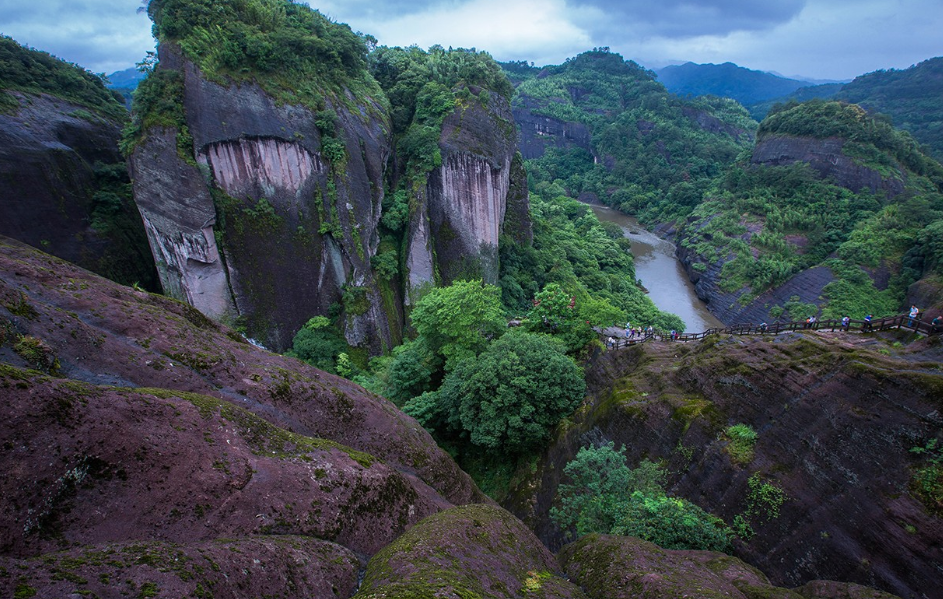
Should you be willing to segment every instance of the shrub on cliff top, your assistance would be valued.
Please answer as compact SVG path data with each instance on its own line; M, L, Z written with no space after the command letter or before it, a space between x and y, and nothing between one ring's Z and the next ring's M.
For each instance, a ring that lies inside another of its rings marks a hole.
M127 119L127 112L120 97L105 87L101 78L79 66L59 59L45 52L24 47L9 37L0 35L0 89L18 90L30 93L46 93L93 109L116 119ZM10 104L9 99L2 102L11 108L15 108L19 105Z
M361 38L345 24L336 23L307 6L284 0L233 0L225 3L212 0L150 0L147 10L154 22L154 34L161 42L172 41L178 43L188 58L197 64L206 76L213 79L253 80L278 99L287 102L300 102L318 109L322 108L321 95L328 92L336 93L346 88L358 95L365 92L375 98L382 97L374 81L366 72L367 42L373 38Z

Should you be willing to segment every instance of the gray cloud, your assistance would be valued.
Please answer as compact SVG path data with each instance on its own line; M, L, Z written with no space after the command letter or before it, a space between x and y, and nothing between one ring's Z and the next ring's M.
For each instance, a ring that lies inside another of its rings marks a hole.
M307 0L322 13L359 31L375 35L384 45L461 46L487 50L500 60L522 59L544 64L557 63L594 46L607 46L633 60L656 67L673 61L716 62L730 61L754 69L778 71L785 74L840 79L883 68L904 68L915 62L943 54L943 0L657 0L397 0ZM147 16L137 13L141 0L0 0L0 32L21 42L97 72L110 72L134 66L154 45Z
M0 5L0 33L11 37L20 43L44 51L93 71L107 73L127 68L141 60L154 45L150 32L150 21L146 15L137 13L141 0L1 0Z
M588 18L580 21L586 28L599 34L609 35L620 30L644 37L686 38L707 35L723 35L737 31L753 31L766 30L789 21L799 14L805 5L807 0L778 0L772 3L754 0L667 0L652 2L640 0L573 0L577 15L582 14Z

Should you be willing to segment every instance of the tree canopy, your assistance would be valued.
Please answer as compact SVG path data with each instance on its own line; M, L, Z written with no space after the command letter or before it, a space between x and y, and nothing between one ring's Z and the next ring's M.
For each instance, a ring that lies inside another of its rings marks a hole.
M438 409L453 431L479 448L517 454L538 446L546 440L551 429L582 402L585 390L581 369L565 354L562 344L544 335L537 335L518 330L512 330L493 343L475 359L464 360L446 378L438 393Z
M666 549L698 549L718 551L729 550L732 531L719 519L686 500L668 496L663 487L666 475L662 467L646 460L633 470L627 466L624 447L616 451L613 442L597 447L583 447L564 468L564 472L571 482L558 485L557 506L551 509L551 518L562 528L575 531L579 536L595 532L633 536L653 542Z
M484 284L481 280L469 281L456 281L451 286L432 289L418 301L411 314L412 323L418 334L427 341L432 352L444 358L446 371L452 370L464 359L475 356L484 350L490 340L499 336L507 327L500 300L500 291L496 286Z

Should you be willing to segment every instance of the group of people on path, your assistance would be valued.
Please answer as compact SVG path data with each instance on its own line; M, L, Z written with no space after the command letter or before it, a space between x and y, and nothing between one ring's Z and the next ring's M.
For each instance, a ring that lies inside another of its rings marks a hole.
M626 340L634 344L636 339L640 340L652 338L654 334L654 328L650 325L644 328L635 328L630 323L626 323L624 330ZM908 315L908 327L914 328L915 323L921 322L919 318L920 312L916 305L912 305ZM938 315L930 322L932 334L943 331L943 317ZM868 314L863 317L862 331L872 331L873 314ZM840 319L840 331L850 331L851 317L846 315ZM816 329L818 318L814 315L810 315L805 321L805 328ZM612 348L618 347L618 340L610 335L607 340L607 347ZM673 329L670 333L670 341L677 341L680 337L680 333ZM761 333L766 333L769 325L764 321L758 328Z

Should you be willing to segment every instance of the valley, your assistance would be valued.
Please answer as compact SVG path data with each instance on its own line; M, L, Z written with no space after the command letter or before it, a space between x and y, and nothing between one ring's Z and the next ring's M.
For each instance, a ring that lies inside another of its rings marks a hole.
M690 78L672 82L606 46L555 63L501 62L477 48L390 46L304 4L282 0L150 0L144 7L158 45L137 76L118 72L111 90L98 75L6 36L0 38L0 548L0 595L12 597L449 597L943 599L943 334L943 167L933 135L943 121L935 107L937 57L907 68L863 75L825 94L730 64L664 69ZM604 332L627 324L653 331L643 342L608 344Z

